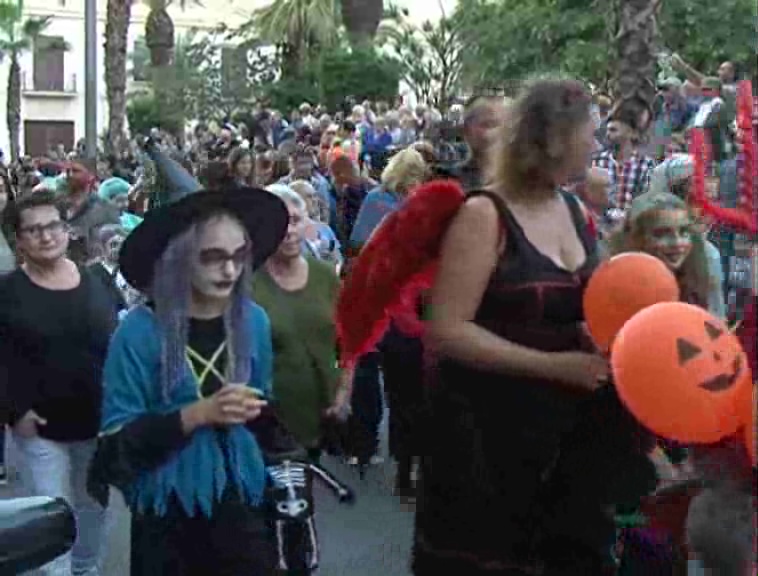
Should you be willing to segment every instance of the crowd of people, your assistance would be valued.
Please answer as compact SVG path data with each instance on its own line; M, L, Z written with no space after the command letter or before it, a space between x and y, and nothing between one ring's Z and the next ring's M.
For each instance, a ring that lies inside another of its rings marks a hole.
M88 164L86 150L51 150L46 158L24 158L0 172L0 371L2 420L17 447L20 481L30 494L65 497L77 511L78 537L72 552L44 568L46 574L98 575L103 557L108 485L119 488L132 512L131 575L269 574L282 564L266 511L272 461L293 450L317 465L324 450L362 468L380 464L378 433L387 402L390 454L396 462L395 495L417 505L412 570L418 576L454 571L468 575L602 575L619 569L617 519L663 482L699 473L702 460L686 446L672 446L638 430L607 391L608 364L582 332L582 296L586 282L604 257L637 250L658 257L677 276L683 299L733 323L755 314L750 238L700 219L690 192L694 166L685 146L690 128L705 127L715 153L707 190L721 205L736 206L738 176L734 102L735 66L726 62L712 79L674 58L685 79L661 80L655 104L627 100L619 103L576 82L545 80L530 85L515 99L478 94L446 111L366 102L336 112L306 103L287 115L260 107L234 123L198 124L182 138L158 130ZM396 314L380 344L351 367L340 364L335 312L343 279L381 225L420 185L440 179L454 180L469 196L442 241L438 276L411 318ZM713 523L692 520L691 570L745 576L752 556L752 519L717 500ZM752 475L743 455L722 446L719 458L735 494L751 496ZM681 558L673 558L662 572L641 560L634 575L667 574ZM728 544L711 545L726 524L732 527ZM414 332L420 315L427 319L424 339ZM598 418L598 405L617 419ZM8 472L0 459L0 482Z

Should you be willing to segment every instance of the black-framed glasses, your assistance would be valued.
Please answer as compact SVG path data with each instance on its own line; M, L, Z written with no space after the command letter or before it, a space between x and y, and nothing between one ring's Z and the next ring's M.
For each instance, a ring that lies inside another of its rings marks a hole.
M36 225L24 227L19 229L19 234L35 239L41 239L45 233L49 233L52 236L57 236L68 231L69 227L67 223L61 220L57 220L47 224L41 225Z
M200 251L199 258L200 264L207 267L223 268L229 262L233 263L236 268L240 268L250 261L252 253L252 248L248 245L239 249L232 254L220 249L209 249Z

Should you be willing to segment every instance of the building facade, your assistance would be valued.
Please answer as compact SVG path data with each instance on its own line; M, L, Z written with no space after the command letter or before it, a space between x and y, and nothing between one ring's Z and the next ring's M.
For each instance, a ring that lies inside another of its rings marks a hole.
M21 70L21 117L20 142L22 154L38 155L61 144L68 150L72 149L77 141L85 136L85 43L84 0L25 0L24 5L25 17L51 16L51 22L36 47L22 55L19 62ZM186 9L182 10L177 2L168 9L174 21L176 37L193 30L210 30L223 23L233 27L244 21L257 6L264 5L266 0L202 0L202 4L187 3ZM107 0L97 0L97 28L98 34L97 53L98 99L97 103L98 135L106 130L108 113L104 69L104 40ZM8 133L5 114L7 95L8 63L7 58L0 67L0 147L7 157L9 153ZM144 28L149 9L146 2L134 2L128 40L128 54L132 53L136 42L144 36ZM130 85L134 82L131 59L128 63ZM65 41L67 50L58 49L59 40Z

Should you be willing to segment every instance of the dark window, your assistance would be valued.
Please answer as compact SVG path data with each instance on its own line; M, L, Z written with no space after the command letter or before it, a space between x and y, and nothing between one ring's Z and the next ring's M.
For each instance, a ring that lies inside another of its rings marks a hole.
M31 156L44 156L48 150L62 144L65 150L72 150L74 146L74 122L68 121L40 121L24 120L24 153Z
M42 91L55 91L60 92L64 91L64 43L63 38L59 37L40 36L35 41L33 61L34 89Z

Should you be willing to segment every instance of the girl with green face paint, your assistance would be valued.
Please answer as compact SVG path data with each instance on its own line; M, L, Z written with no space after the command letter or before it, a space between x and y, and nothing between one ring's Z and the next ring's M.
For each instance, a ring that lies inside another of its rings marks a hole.
M641 247L643 251L660 259L675 273L682 267L692 251L694 230L690 215L686 210L670 209L649 211L638 219L640 230Z

